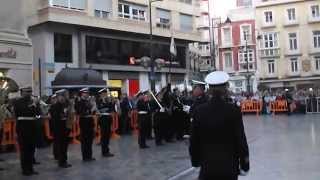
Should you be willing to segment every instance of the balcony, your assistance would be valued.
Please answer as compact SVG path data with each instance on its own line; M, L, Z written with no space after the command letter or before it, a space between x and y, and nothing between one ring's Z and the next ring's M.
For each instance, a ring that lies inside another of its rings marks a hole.
M271 21L273 22L263 22L262 24L262 28L275 28L276 26L276 25L275 21Z
M52 7L65 8L63 9L77 10L82 11L86 9L86 2L87 4L86 0L49 0L49 5Z
M308 23L316 23L320 22L320 16L318 17L314 17L310 15L308 18Z
M286 20L283 25L285 27L296 26L300 25L299 24L298 20L291 20L293 21Z
M279 57L280 55L280 48L270 48L266 49L261 49L259 50L260 52L261 59L262 58L275 57Z

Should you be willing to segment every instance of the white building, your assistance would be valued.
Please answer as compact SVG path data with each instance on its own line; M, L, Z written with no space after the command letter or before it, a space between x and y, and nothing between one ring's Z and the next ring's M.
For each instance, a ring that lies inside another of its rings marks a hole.
M51 94L50 86L56 75L61 69L67 65L69 67L91 68L99 71L103 74L103 79L107 81L110 86L118 91L126 92L130 94L140 89L150 89L148 74L151 70L140 65L129 65L129 59L138 59L144 56L149 56L149 35L150 31L149 26L149 18L148 1L144 0L128 0L124 1L116 0L37 0L30 10L29 14L33 14L29 34L34 47L34 60L36 62L40 59L42 72L41 75L43 94ZM172 76L172 84L184 82L187 74L189 65L188 56L188 43L200 40L200 34L197 29L196 24L196 20L200 15L200 6L198 0L164 0L164 1L152 3L151 9L152 25L154 45L154 57L163 59L169 61L170 57L169 48L171 35L174 36L177 48L177 58L175 59L179 64L171 68ZM156 85L157 89L166 85L166 77L169 71L169 67L164 67L157 69L156 76ZM38 67L37 63L34 63L35 67Z

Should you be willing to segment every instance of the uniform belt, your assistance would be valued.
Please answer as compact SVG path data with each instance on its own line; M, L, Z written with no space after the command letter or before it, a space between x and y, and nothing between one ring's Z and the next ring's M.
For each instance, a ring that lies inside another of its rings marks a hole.
M66 121L67 119L68 118L63 118L60 120Z
M16 119L20 121L21 120L36 120L36 117L19 117Z
M139 111L138 114L148 114L148 112L146 111Z
M100 113L101 116L110 116L112 114L110 113Z
M89 115L85 116L80 116L83 118L92 118L94 116L92 115Z

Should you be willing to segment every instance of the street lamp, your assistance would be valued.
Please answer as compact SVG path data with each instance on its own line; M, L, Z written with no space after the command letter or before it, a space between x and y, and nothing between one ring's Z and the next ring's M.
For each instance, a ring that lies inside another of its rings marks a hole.
M149 0L149 24L150 32L149 36L150 40L150 66L151 70L150 74L151 88L152 91L155 92L155 61L153 55L153 37L152 20L152 9L151 7L152 3L160 1L164 1L162 0Z

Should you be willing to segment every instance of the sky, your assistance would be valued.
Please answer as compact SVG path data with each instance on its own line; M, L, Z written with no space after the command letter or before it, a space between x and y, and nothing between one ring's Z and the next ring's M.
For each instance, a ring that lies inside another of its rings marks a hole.
M213 17L222 17L223 19L227 17L226 16L228 12L230 9L234 9L236 6L236 0L209 0L210 2L210 8L211 13L213 10Z

